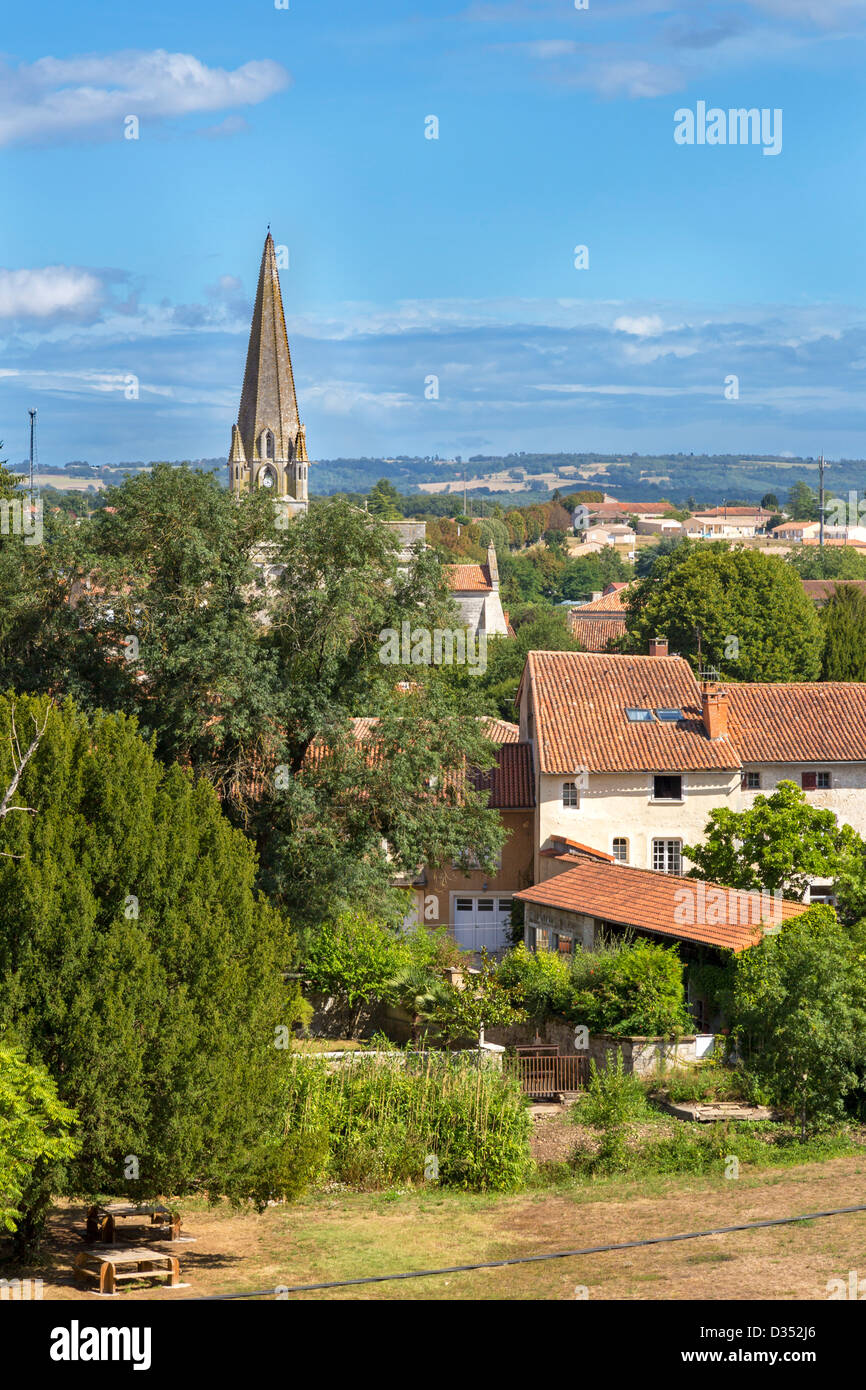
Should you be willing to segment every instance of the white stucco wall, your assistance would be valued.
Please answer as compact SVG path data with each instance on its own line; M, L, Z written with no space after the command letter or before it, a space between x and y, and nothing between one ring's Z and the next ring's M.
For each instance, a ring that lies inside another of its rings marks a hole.
M803 771L830 772L831 789L811 790L806 792L808 804L817 808L832 810L841 824L850 824L859 835L866 837L866 763L835 764L815 762L794 764L744 764L744 773L750 770L761 774L761 787L757 790L742 790L738 809L747 809L753 805L756 795L770 795L780 781L787 780L800 786Z
M629 843L628 863L638 868L652 868L652 841L658 838L679 839L686 843L701 841L710 811L724 806L740 809L740 774L718 771L683 773L683 798L681 802L653 802L653 774L588 774L586 787L578 790L579 806L573 809L562 805L562 783L576 779L567 775L541 776L538 792L536 859L537 882L546 876L546 862L538 854L554 835L564 836L610 854L614 837L625 837Z
M462 593L453 591L451 596L460 611L461 621L472 633L484 631L490 636L507 636L507 630L499 592L494 590L488 594L473 592Z

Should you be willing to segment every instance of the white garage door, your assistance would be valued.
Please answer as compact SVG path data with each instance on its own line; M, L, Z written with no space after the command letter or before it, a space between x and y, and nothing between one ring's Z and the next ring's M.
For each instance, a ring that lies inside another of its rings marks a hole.
M479 951L485 947L489 953L504 951L511 944L507 935L511 922L512 898L473 894L469 895L455 895L453 899L453 931L457 943L465 949Z

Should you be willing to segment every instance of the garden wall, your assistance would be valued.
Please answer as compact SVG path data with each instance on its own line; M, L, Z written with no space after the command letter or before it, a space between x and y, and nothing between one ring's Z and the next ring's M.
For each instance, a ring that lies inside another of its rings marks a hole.
M609 1035L590 1036L589 1059L594 1060L599 1070L604 1070L618 1049L622 1054L624 1071L641 1076L652 1074L659 1070L667 1071L677 1067L693 1066L708 1053L704 1036L684 1035L676 1040L638 1036L621 1038Z

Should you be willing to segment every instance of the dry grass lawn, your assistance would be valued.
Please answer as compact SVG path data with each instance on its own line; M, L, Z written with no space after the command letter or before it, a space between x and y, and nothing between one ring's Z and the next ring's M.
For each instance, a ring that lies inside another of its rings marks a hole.
M170 1300L388 1273L597 1245L866 1203L866 1156L858 1155L800 1167L742 1172L739 1180L676 1177L606 1180L567 1188L539 1190L508 1198L428 1191L399 1193L321 1193L293 1205L272 1207L261 1215L193 1202L181 1203L185 1231L196 1240L176 1247L187 1290L129 1289L121 1298ZM447 1300L575 1299L577 1286L586 1286L590 1300L827 1299L827 1280L846 1277L851 1268L866 1276L866 1212L824 1220L537 1264L295 1295L300 1298ZM52 1213L45 1259L20 1273L45 1279L45 1298L89 1301L93 1295L75 1289L69 1276L75 1254L82 1249L83 1206L61 1204Z

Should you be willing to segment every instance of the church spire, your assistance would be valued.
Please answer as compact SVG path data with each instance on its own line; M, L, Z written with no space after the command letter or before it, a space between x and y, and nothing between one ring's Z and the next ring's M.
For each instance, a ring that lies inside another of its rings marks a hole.
M261 261L237 424L234 428L229 462L230 486L236 493L252 486L265 486L273 489L275 495L297 504L292 510L306 509L308 463L303 441L279 281L276 252L272 236L268 228Z

